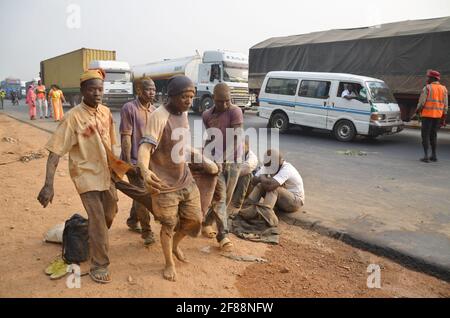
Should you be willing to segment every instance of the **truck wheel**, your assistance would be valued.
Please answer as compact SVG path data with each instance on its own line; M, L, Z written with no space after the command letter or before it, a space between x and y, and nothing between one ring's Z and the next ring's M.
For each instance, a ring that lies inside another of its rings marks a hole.
M289 121L288 116L284 113L277 113L273 115L272 115L269 122L271 128L278 129L280 133L285 133L288 131L289 127Z
M341 120L334 126L333 131L334 137L339 141L344 142L348 142L354 139L356 135L356 129L351 121L347 120Z
M209 96L205 96L201 101L201 102L198 108L198 113L202 113L213 106L213 99Z

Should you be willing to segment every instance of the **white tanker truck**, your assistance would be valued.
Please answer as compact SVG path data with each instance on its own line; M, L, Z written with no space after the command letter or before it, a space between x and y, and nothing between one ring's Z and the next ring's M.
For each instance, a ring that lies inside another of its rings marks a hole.
M201 113L213 105L212 95L215 85L219 83L224 82L230 86L231 90L232 103L244 109L250 106L250 99L248 89L248 56L237 52L219 51L205 51L203 57L199 54L187 57L175 59L169 59L161 61L132 67L134 80L149 75L155 82L158 95L164 100L167 96L167 85L168 81L172 76L179 75L184 75L190 77L196 85L197 92L193 105L193 110L199 113Z

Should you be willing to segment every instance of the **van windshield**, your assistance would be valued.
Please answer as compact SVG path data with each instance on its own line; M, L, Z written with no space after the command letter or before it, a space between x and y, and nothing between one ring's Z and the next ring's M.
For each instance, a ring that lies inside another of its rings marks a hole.
M131 81L131 74L128 72L106 72L106 74L105 81L109 82L116 81L123 81L127 82Z
M389 88L384 82L367 82L368 87L372 98L372 102L377 103L397 103L397 102Z

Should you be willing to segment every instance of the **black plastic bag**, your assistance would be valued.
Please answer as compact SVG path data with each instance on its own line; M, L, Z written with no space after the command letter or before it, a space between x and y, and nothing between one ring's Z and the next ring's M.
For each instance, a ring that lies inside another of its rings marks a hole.
M62 255L65 262L70 264L73 263L78 264L82 262L87 261L89 257L89 246L88 242L89 238L88 231L88 220L78 214L74 214L72 217L65 222L65 226L63 234L63 244Z

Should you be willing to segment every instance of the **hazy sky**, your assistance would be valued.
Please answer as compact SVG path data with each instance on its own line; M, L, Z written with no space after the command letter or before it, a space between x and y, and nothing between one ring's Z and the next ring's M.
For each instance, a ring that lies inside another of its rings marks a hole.
M194 50L224 49L245 52L252 46L270 37L299 34L338 28L351 28L398 21L450 16L450 0L376 0L370 1L292 0L98 0L0 0L0 24L1 36L0 59L0 80L10 75L27 81L39 75L39 61L83 47L90 48L116 50L118 60L126 60L132 65L147 63L166 58L174 58L196 54ZM77 7L80 12L78 21Z

